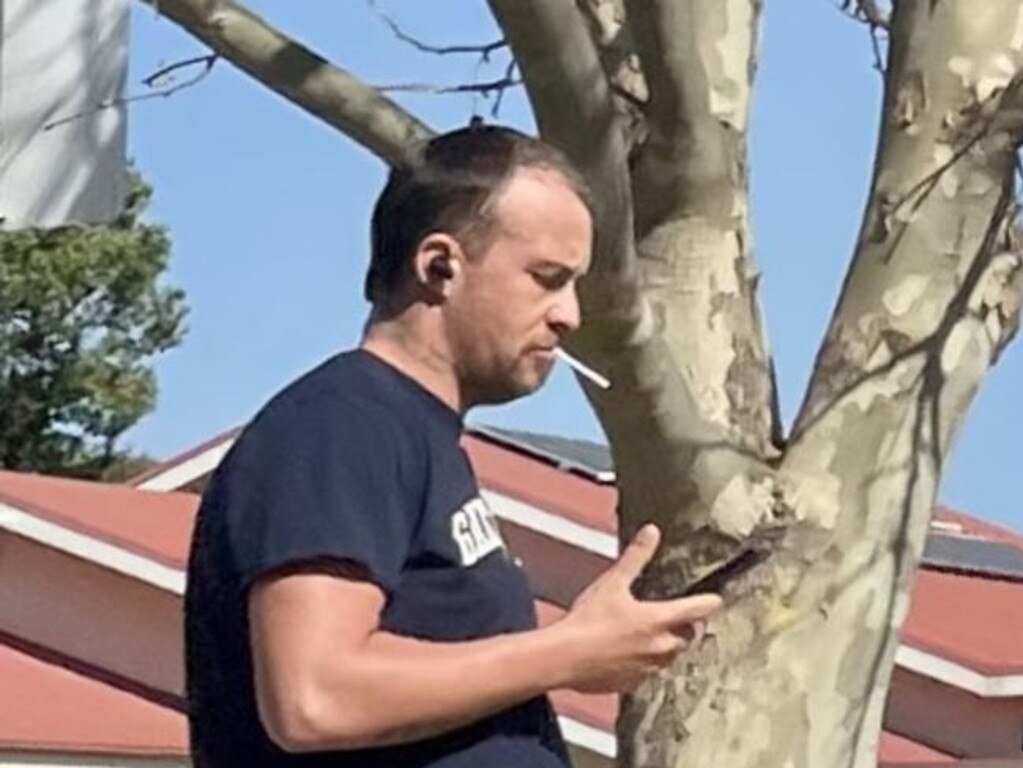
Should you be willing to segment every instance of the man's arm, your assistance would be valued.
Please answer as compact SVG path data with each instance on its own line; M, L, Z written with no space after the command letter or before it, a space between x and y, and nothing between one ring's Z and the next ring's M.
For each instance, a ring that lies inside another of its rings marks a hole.
M279 746L290 751L350 749L406 742L446 732L558 687L592 692L632 690L647 675L668 664L685 647L690 626L720 607L720 599L707 595L661 602L638 602L628 589L655 551L660 537L652 526L640 532L618 562L581 595L563 620L542 629L459 643L427 642L399 636L379 630L379 617L385 601L383 592L370 582L318 573L271 576L256 582L248 598L257 699L263 726Z

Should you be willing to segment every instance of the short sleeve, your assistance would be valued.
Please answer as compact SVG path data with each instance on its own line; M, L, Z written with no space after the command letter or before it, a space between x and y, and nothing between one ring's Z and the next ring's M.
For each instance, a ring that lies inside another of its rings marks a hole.
M356 562L366 569L368 578L390 595L394 590L407 557L422 505L403 450L400 432L384 410L334 397L325 407L323 397L313 402L300 402L262 414L241 437L218 482L231 554L243 589L247 589L259 576L288 565L323 558Z

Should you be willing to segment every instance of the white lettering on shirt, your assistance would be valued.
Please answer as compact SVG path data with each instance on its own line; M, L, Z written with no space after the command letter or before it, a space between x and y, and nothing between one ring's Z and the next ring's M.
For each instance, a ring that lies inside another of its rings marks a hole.
M451 535L459 551L461 564L466 567L472 566L494 551L504 549L504 543L500 533L496 517L482 498L476 497L468 502L451 516Z

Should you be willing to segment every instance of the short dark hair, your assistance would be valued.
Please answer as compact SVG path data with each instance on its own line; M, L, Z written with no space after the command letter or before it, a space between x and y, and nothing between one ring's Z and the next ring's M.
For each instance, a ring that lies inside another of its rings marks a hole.
M411 266L411 259L423 238L432 232L443 231L463 239L467 250L479 247L492 231L491 205L497 194L516 171L523 168L538 168L559 172L591 212L590 195L584 179L560 151L538 139L507 127L492 125L474 125L434 137L415 148L404 162L392 167L385 186L376 202L372 216L370 264L365 278L364 297L373 304L391 294L401 283Z

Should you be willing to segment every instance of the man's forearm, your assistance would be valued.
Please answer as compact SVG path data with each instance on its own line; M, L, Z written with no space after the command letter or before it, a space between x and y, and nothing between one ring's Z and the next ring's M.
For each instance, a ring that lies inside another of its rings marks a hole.
M324 670L316 690L317 749L349 749L413 741L453 730L565 684L575 658L571 639L563 628L555 625L547 628L472 641L449 643L423 641L383 632L374 632L357 652L346 653L330 662L331 670Z

